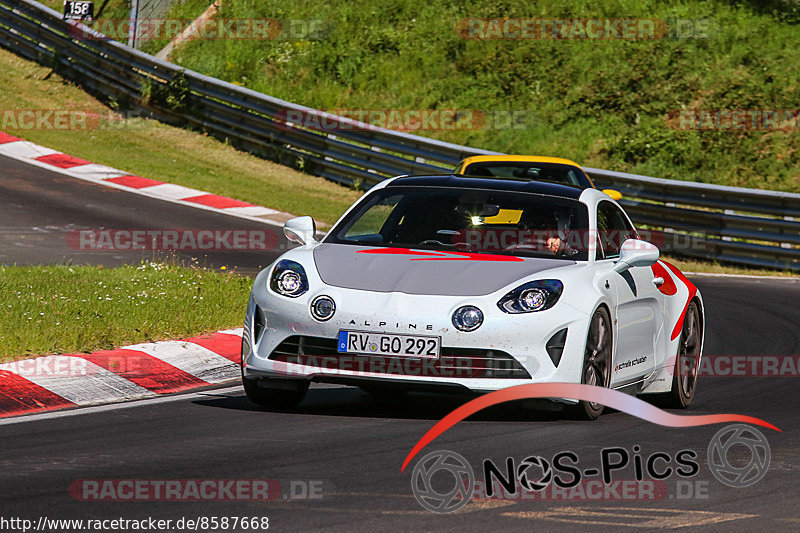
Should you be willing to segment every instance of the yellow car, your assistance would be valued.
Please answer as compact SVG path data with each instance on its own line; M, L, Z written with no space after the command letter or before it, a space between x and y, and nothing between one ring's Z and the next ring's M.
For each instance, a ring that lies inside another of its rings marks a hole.
M538 156L511 155L471 156L461 161L454 171L454 174L467 176L500 178L520 180L553 182L565 184L583 188L596 188L594 184L589 177L578 164L570 160L561 158ZM604 189L603 192L615 200L619 200L622 196L621 192L611 189Z

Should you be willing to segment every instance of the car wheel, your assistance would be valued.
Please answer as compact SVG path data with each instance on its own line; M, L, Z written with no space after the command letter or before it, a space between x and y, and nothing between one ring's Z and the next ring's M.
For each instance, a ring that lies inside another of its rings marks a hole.
M610 316L607 308L601 307L594 314L591 320L587 336L581 380L582 384L608 387L610 383L613 342ZM571 406L571 414L576 418L586 420L595 420L601 415L604 409L604 405L586 401L579 401L577 405Z
M699 308L696 302L692 301L688 306L681 331L673 374L673 379L671 391L667 393L656 395L659 405L668 408L686 408L690 406L695 394L702 343L702 328Z
M310 384L306 380L288 379L280 379L258 380L244 377L244 354L247 347L243 339L242 345L241 374L244 391L248 399L255 404L266 408L290 409L298 405L304 399Z
M243 378L243 386L246 395L249 400L257 405L264 407L282 409L290 409L298 405L304 398L310 385L304 380L279 380L275 379L265 380L258 380Z

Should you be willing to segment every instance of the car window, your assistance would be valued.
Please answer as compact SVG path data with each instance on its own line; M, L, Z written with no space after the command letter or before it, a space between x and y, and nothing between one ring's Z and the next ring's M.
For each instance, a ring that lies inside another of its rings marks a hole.
M622 210L613 203L604 200L598 204L597 213L597 219L598 237L602 250L598 252L597 257L613 258L619 256L622 244L629 238L637 238L637 232L628 221Z
M554 163L508 162L478 162L468 165L463 171L463 175L482 177L498 178L531 181L543 181L583 187L587 187L591 185L577 173L574 168L569 165Z
M383 242L383 237L381 232L389 217L395 209L402 196L398 195L394 195L376 199L379 201L372 202L360 217L349 227L344 236L345 239L357 242L365 242L379 244Z
M588 210L584 204L564 198L504 191L450 188L388 187L372 192L331 231L325 241L331 243L430 249L446 251L565 258L582 261L587 260L587 247L583 240L588 232Z
M599 231L596 237L596 260L606 259L605 258L605 254L599 235Z

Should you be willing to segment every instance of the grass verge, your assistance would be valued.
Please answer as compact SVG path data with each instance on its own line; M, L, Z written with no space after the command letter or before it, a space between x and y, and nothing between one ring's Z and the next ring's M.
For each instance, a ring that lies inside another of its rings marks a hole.
M123 119L80 89L45 68L0 49L0 68L5 73L0 78L0 131L97 163L114 167L136 175L189 187L300 215L310 215L320 221L332 223L361 193L323 179L311 176L239 151L208 136L146 119ZM20 109L46 112L76 110L100 115L100 120L86 120L86 129L58 129L54 127L55 121L46 121L31 128L23 127L25 122L17 119Z
M60 265L50 266L0 266L0 318L0 363L47 354L85 353L137 343L185 337L241 326L244 312L243 305L247 300L253 279L230 272L219 272L164 263L144 262L139 265L105 269L101 267ZM789 272L721 266L717 264L670 258L665 258L684 271L788 277L798 277Z
M20 128L11 118L17 110L81 110L107 116L109 109L77 87L45 68L0 49L0 66L7 75L0 77L0 130L78 157L124 170L144 177L179 184L297 214L309 214L319 221L331 223L361 194L341 186L241 152L208 136L145 119L112 119L99 122L95 128L84 130L32 129ZM797 276L794 272L718 265L717 263L674 259L675 264L686 271L760 275Z
M789 270L782 270L728 265L713 261L706 261L666 256L662 257L684 272L716 274L743 275L752 276L775 277L796 278L800 279L800 273Z
M406 0L365 5L357 2L261 0L222 2L217 19L266 19L321 23L322 31L306 35L288 30L274 39L196 39L177 49L172 59L182 66L312 108L334 110L476 110L486 112L486 121L464 121L463 126L402 121L402 113L357 114L376 118L377 123L407 125L414 133L497 151L567 157L588 166L683 180L800 192L798 116L800 47L800 3L796 0L685 0L677 3L654 0L619 0L612 2L542 0L535 2L454 2L447 0ZM583 20L618 22L649 21L661 29L650 38L627 39L610 29L605 38L585 38ZM742 110L749 117L733 124L722 116L697 114L691 128L679 120L681 110ZM191 17L198 8L193 2L175 2L170 17ZM501 34L498 19L516 20L517 28ZM789 119L780 112L760 123L761 111L791 110ZM546 30L521 33L519 19ZM519 111L518 120L507 122L508 114L492 115L496 111Z
M137 343L186 337L241 326L252 279L231 272L219 272L164 263L144 262L138 266L107 268L88 266L0 266L0 361L9 361L41 355L68 353L85 353Z
M100 2L95 2L95 20L83 23L121 42L127 42L128 22L130 18L131 8L131 0L107 0ZM204 12L211 4L213 0L181 0L177 2L172 2L173 6L164 13L158 16L155 20L163 20L171 15L173 20L178 16L186 25ZM170 42L185 26L181 26L178 31L172 28L168 31L161 28L158 34L148 37L137 43L137 48L154 55ZM40 0L41 3L59 13L63 13L63 0ZM147 35L149 30L145 29L143 33Z

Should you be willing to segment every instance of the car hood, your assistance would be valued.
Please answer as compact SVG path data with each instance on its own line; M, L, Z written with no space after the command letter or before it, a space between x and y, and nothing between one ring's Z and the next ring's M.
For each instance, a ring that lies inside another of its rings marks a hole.
M490 294L521 279L545 270L572 265L574 261L544 258L525 258L503 255L479 254L396 248L368 247L337 244L320 244L312 251L318 273L325 283L332 286L378 292L400 292L409 294L453 296L481 296Z

